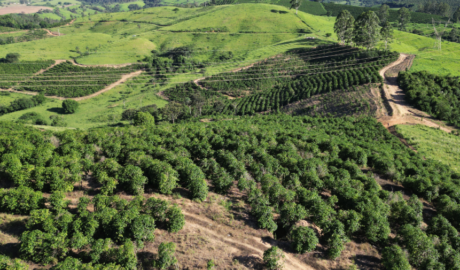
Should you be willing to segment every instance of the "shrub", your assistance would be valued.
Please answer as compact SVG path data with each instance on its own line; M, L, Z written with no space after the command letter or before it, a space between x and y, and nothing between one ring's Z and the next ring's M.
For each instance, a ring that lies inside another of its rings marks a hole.
M163 269L167 269L171 266L176 264L177 263L177 259L174 255L176 246L175 243L171 242L164 242L162 243L161 243L158 249L158 258L155 262L154 260L153 266L156 268Z
M177 232L181 230L185 224L185 218L181 211L180 207L176 205L175 205L169 209L166 213L166 217L168 220L167 225L169 233L170 232Z
M137 112L134 118L134 125L137 126L148 126L153 125L155 124L155 120L153 116L150 114L146 112Z
M400 247L396 245L391 245L393 246L386 247L383 252L382 257L382 263L387 270L409 270L412 268L411 267L401 248Z
M64 100L62 104L62 108L63 108L65 113L70 114L72 114L76 112L79 106L78 102L73 100L67 99L68 100Z
M266 268L269 269L273 270L282 269L284 264L284 257L285 257L282 251L278 247L274 246L265 251L263 255L263 258Z
M319 241L313 229L306 227L301 226L292 230L289 236L290 240L291 240L295 250L299 253L302 253L309 252L315 249Z

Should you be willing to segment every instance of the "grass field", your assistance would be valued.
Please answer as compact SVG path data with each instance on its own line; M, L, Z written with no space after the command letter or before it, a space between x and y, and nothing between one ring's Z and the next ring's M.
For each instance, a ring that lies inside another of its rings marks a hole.
M326 15L327 11L321 3L312 1L302 1L300 8L299 6L299 11L302 11L310 14L317 15ZM288 8L291 6L290 1L291 0L238 0L237 4L246 3L264 3L269 4L280 5Z
M2 46L2 54L17 52L29 60L46 59L67 59L80 56L76 51L77 46L83 51L97 49L97 52L77 59L78 63L89 64L119 64L139 61L153 50L166 51L175 47L188 46L196 50L200 49L209 51L196 57L202 60L213 58L217 50L234 51L234 55L244 55L249 51L300 37L300 31L312 31L301 18L294 15L294 11L278 6L266 5L242 4L231 6L222 6L188 9L180 7L178 12L173 11L174 7L166 7L152 8L140 11L93 15L89 17L80 18L71 26L58 28L64 36L30 42ZM217 27L226 25L230 32L214 33L193 33L188 31L198 30L207 27ZM271 12L274 8L287 12L283 14ZM242 19L251 12L250 19ZM317 17L322 21L328 18ZM56 33L58 29L50 29Z
M426 158L433 159L450 166L454 170L460 173L460 137L452 134L450 134L438 129L419 125L399 125L395 127L399 133L412 145L416 148L416 150Z
M405 32L395 31L395 40L391 45L391 49L404 53L413 54L417 54L411 70L416 71L426 70L436 74L445 75L450 74L454 76L460 76L460 44L446 41L443 41L442 46L442 51L433 48L434 42L433 38L417 35Z
M118 4L120 5L120 10L123 11L129 11L129 10L128 6L132 4L138 5L138 6L142 7L146 4L142 1L136 1L134 2L122 3ZM117 4L115 4L110 5L113 6Z

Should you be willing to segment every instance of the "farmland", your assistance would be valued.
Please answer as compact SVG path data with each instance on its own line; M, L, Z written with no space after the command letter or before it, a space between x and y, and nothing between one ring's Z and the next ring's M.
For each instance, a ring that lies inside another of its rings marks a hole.
M341 7L317 2L303 2L297 13L287 2L221 4L214 1L195 8L199 3L179 0L176 6L165 6L127 11L129 5L137 2L120 3L120 12L105 13L89 11L89 6L75 6L73 11L60 7L52 13L41 13L33 21L52 33L42 38L0 46L0 267L64 269L284 269L343 269L459 269L460 187L457 155L458 133L453 126L434 129L423 126L401 125L406 122L437 126L443 120L456 125L459 65L458 43L444 42L442 51L432 49L433 38L395 30L389 51L375 36L383 33L373 12L357 16L364 9L350 8L356 19L353 31L334 31L335 16ZM40 24L45 16L72 19L51 27ZM16 28L31 29L26 20L17 20ZM4 34L9 41L25 33ZM111 11L118 3L111 3L103 7ZM426 20L427 16L413 15L416 21Z

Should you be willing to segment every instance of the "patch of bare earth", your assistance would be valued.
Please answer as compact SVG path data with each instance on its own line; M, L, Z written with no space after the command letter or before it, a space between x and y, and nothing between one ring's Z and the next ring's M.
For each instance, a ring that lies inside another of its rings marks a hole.
M397 74L401 71L408 69L411 65L414 58L412 55L400 54L398 60L381 69L379 73L384 79L384 97L388 102L392 110L392 115L380 117L378 120L384 127L388 128L395 125L402 124L419 124L439 128L449 133L453 128L447 126L443 123L435 119L426 113L416 109L409 104L405 99L405 94L402 89L400 89L397 83Z
M52 10L52 8L44 6L34 6L16 5L18 6L14 6L4 7L0 8L0 15L10 14L15 13L24 13L28 14L31 13L35 13L41 10Z
M379 91L372 85L364 85L346 91L339 91L339 90L329 93L317 95L288 105L282 108L282 111L296 115L309 115L313 116L318 115L330 115L335 117L348 116L356 116L363 115L374 116L387 113L386 112L385 108L380 104L381 102Z

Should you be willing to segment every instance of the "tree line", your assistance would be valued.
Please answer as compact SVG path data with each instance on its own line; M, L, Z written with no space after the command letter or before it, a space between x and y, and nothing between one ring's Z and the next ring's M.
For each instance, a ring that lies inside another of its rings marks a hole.
M342 10L337 17L334 26L334 31L337 35L339 42L343 44L362 46L368 49L372 48L381 40L383 40L385 44L385 49L387 49L389 44L393 38L393 27L388 20L389 14L389 7L386 5L382 5L378 12L370 11L364 12L355 19L351 13L347 10ZM399 30L405 30L411 18L411 12L406 8L401 8L398 12L399 16L398 21L398 26Z
M413 73L405 72L401 72L398 77L398 85L404 90L406 99L417 108L441 120L447 121L448 123L456 126L460 126L460 112L459 108L460 88L460 82L458 77L448 76L443 76L432 74L426 71L422 71Z
M55 20L48 18L43 18L39 16L40 15L36 14L14 14L0 15L0 26L21 29L30 29L51 28L61 26L66 24L71 20Z

